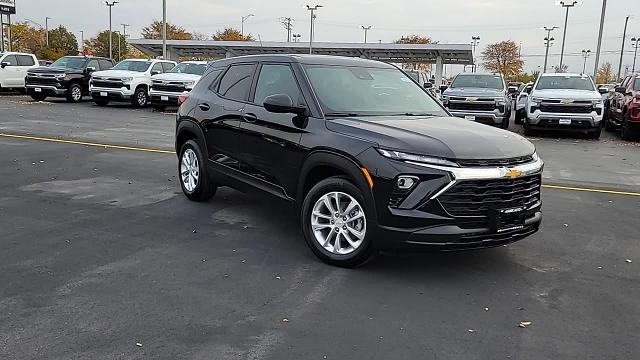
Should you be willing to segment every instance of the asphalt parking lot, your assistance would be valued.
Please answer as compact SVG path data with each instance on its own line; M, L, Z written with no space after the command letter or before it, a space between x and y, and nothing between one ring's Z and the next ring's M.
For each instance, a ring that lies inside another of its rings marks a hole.
M183 197L176 175L177 161L173 152L174 116L120 106L99 108L88 102L72 105L59 101L35 103L23 96L1 96L0 105L0 359L555 359L634 359L640 352L637 335L640 318L640 238L638 223L640 204L640 144L620 141L617 134L605 134L600 141L555 135L532 139L546 163L543 230L525 241L496 249L460 253L386 254L357 270L336 269L319 262L307 248L298 229L294 210L272 198L249 196L224 188L210 203L196 204Z

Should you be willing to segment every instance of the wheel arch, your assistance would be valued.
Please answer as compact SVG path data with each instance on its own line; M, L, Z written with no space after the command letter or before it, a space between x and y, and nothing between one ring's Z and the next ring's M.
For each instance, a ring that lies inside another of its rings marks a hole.
M179 153L183 145L189 140L194 140L198 142L206 156L208 156L208 152L206 140L203 129L194 121L189 119L184 119L179 122L176 129L176 136L175 143L176 153L179 157Z

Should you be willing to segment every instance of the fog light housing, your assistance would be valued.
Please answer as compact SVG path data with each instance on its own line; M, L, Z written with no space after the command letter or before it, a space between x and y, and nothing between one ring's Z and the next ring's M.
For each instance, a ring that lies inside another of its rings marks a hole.
M412 189L419 181L420 180L416 177L412 176L399 176L397 180L396 185L399 190L407 191Z

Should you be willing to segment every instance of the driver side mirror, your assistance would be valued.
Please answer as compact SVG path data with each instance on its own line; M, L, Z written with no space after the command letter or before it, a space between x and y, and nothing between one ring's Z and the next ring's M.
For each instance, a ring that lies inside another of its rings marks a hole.
M518 87L512 86L508 88L508 93L510 94L514 94L518 92Z
M1 64L0 62L0 67L3 69L8 66L9 66L11 65L7 62L2 62Z
M96 68L94 67L87 67L86 70L87 73L92 73L96 71Z
M151 74L152 76L161 74L161 72L157 70L153 70L152 72L151 70Z
M424 82L424 87L425 89L429 89L433 88L433 84L430 82L426 82L425 84Z
M609 92L610 91L606 88L604 87L602 87L598 89L599 93L605 95L603 94L608 94Z
M302 106L297 106L293 104L293 100L288 95L284 94L277 94L266 97L263 104L266 110L273 113L291 113L299 115L305 115L307 111L307 108Z
M442 91L440 92L443 92L449 88L447 85L442 85L438 88Z
M619 86L621 87L616 87L615 90L616 93L626 94L626 89L627 88Z

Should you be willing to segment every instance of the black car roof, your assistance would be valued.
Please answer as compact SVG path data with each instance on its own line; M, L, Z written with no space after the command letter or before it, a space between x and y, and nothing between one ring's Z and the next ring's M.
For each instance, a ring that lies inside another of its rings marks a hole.
M65 56L63 57L80 58L92 59L103 60L107 60L111 61L112 59L107 58L103 57L87 56L78 55L74 56L70 55L69 56Z
M235 63L258 61L288 62L315 65L333 65L352 66L365 67L388 68L395 68L394 66L383 62L360 58L336 56L322 55L283 54L271 54L267 55L254 55L242 56L218 60L211 63L213 67L224 66Z

